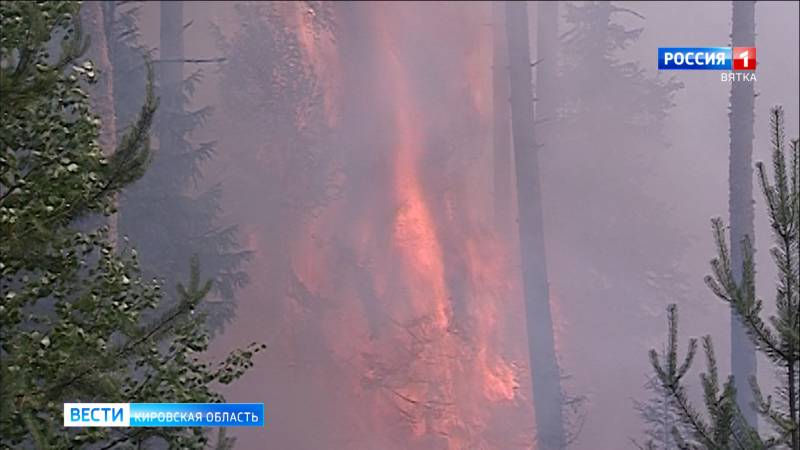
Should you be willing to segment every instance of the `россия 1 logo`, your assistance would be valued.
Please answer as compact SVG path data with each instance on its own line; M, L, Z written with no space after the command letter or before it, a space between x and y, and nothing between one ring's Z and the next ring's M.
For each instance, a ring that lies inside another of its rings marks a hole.
M721 76L722 81L756 81L755 71L757 66L756 47L701 47L697 48L675 47L663 47L658 49L658 70L702 70L725 71Z

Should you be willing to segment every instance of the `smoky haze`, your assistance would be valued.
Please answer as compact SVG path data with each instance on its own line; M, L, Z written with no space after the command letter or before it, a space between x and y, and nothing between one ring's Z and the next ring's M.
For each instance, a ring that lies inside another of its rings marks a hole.
M493 17L490 2L339 2L308 7L306 3L184 2L186 57L225 57L223 64L203 66L206 75L192 98L193 106L214 106L213 115L190 137L194 142L217 140L217 151L204 170L199 187L221 185L224 222L239 225L241 246L254 252L245 269L251 281L237 293L236 316L211 344L218 354L256 340L269 346L250 372L225 390L227 401L266 403L266 428L236 430L237 448L326 449L535 449L535 431L516 221L502 228L494 224L493 109ZM555 344L565 393L577 403L565 419L576 450L630 449L645 429L632 403L648 396L644 386L651 373L646 351L661 348L666 332L666 305L675 301L681 308L681 338L712 334L722 368L729 368L729 312L701 283L713 251L709 218L728 215L728 105L731 86L715 72L657 72L656 48L729 46L731 23L730 2L643 2L617 4L636 13L618 11L593 28L579 21L578 2L559 2L555 91L558 113L529 127L538 136L546 255ZM754 160L769 160L768 110L781 103L787 114L787 136L798 135L799 68L798 2L765 2L756 4L757 63ZM570 38L587 32L609 37L620 27L641 32L612 53L616 64L635 63L642 72L636 84L619 82L590 39ZM159 4L144 3L140 18L143 43L158 48ZM757 252L759 293L768 299L775 274L767 251ZM762 203L756 194L756 249L767 249L770 241ZM532 61L537 61L537 4L528 4Z

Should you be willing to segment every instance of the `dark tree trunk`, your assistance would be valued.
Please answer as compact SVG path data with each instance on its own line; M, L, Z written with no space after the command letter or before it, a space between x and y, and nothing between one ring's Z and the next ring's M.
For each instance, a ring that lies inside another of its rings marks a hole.
M158 127L158 147L164 157L165 152L176 151L183 148L183 127L175 125L180 123L185 114L182 98L184 60L183 26L183 1L161 1L160 6L160 37L159 88L159 95L160 99Z
M509 2L506 5L510 92L512 134L516 172L521 260L523 276L523 288L531 375L537 434L537 450L563 450L566 445L562 412L563 398L555 349L547 279L539 169L537 157L537 148L532 129L535 123L529 38L527 2Z
M729 207L731 234L731 257L735 277L741 282L742 256L741 241L747 236L754 241L753 175L752 150L754 135L754 86L752 81L737 81L732 84L729 116L730 122L729 199ZM731 357L732 371L737 383L737 401L748 423L755 426L757 422L756 411L750 406L754 399L749 384L750 378L755 376L757 367L755 349L743 326L733 313L731 319ZM755 3L751 1L733 1L732 46L755 47Z
M536 105L536 116L541 125L537 127L537 141L552 152L555 141L550 130L555 120L558 100L556 75L557 71L557 51L559 43L558 36L558 2L552 1L538 1L537 6L537 52L536 79L537 90Z
M513 232L513 191L512 187L513 179L512 168L511 133L509 101L508 55L507 38L505 28L505 7L504 2L492 2L493 26L493 62L492 66L493 84L493 136L494 196L493 203L495 228L502 237L509 238Z

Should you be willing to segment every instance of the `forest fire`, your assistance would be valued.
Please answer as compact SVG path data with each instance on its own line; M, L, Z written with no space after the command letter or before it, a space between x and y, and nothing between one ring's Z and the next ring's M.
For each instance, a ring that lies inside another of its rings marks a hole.
M521 303L510 301L515 281L508 263L509 243L497 237L487 221L490 200L476 182L490 186L490 174L478 161L489 154L491 108L487 5L445 4L430 7L431 16L421 22L412 5L355 3L335 9L342 34L334 42L307 11L288 4L280 7L286 25L295 32L307 76L319 80L312 84L321 102L312 107L323 113L300 111L297 127L303 129L312 117L320 117L343 149L341 194L316 214L302 220L301 229L287 245L291 257L280 346L288 355L307 353L311 344L326 354L324 366L304 375L321 391L334 384L348 402L337 409L336 427L371 447L436 449L505 448L507 439L527 440L525 431L500 438L493 425L528 416L511 413L531 405L517 399L524 366L524 336L515 337L516 347L508 345L508 331L523 329L506 321L520 317ZM427 49L416 46L416 39L435 39L443 45ZM443 28L440 18L459 16ZM355 60L359 71L350 71Z
M315 73L322 84L319 91L322 97L322 109L327 127L335 127L338 116L337 108L339 104L341 70L338 52L332 30L320 21L315 10L307 7L301 2L276 2L276 8L283 19L287 30L295 35L301 51L303 60L307 67Z
M366 32L372 44L358 54L364 71L373 75L368 83L343 79L342 85L354 87L374 102L336 105L356 127L374 127L382 132L353 140L347 133L359 132L344 125L339 131L352 152L361 152L380 173L350 171L346 183L357 183L364 177L371 180L364 188L371 192L346 194L310 225L310 234L335 244L321 249L302 242L294 266L304 283L317 297L336 304L337 313L328 316L324 325L336 363L354 391L352 407L373 410L380 413L359 426L377 442L415 443L414 448L501 448L487 437L487 426L500 403L513 408L518 385L516 367L501 356L498 334L510 308L506 244L490 231L480 202L469 196L470 177L488 177L469 163L469 159L486 151L487 135L468 143L455 136L456 129L488 130L489 68L485 40L472 35L485 32L488 8L449 4L435 7L431 21L414 22L409 4L357 5L349 13L368 20ZM437 55L415 46L407 30L433 37L450 35L437 50L464 57L460 60L437 61ZM436 26L436 14L461 15L467 23L441 30ZM346 261L361 267L361 271L343 268L339 263L342 252L355 256ZM316 68L326 57L315 52L306 52L309 66ZM434 65L435 79L427 78L420 70L426 61ZM439 174L425 166L434 162L443 165ZM344 222L350 231L343 235L336 227ZM452 114L463 107L465 95L468 107L462 114ZM338 85L339 81L322 81L325 86ZM449 187L441 182L446 175Z
M284 92L300 96L290 104L298 137L286 137L285 124L265 136L268 142L255 163L280 176L293 171L276 164L316 172L304 179L277 178L272 188L281 194L267 207L283 213L281 231L270 224L247 230L258 234L259 270L267 274L260 288L283 298L271 336L276 365L269 379L290 381L296 390L268 394L280 409L305 400L336 411L324 430L315 430L318 440L327 441L331 432L364 448L499 449L532 441L530 389L518 273L511 263L515 250L508 236L498 236L491 221L491 66L490 9L487 4L451 3L427 4L424 17L409 3L343 3L324 14L333 14L335 40L319 16L295 5L279 3L274 8L251 6L247 18L266 10L278 15L280 28L265 28L264 37L293 50L287 62L269 60L260 73L279 73L277 86L268 85L268 95L284 102ZM283 197L298 199L288 209ZM255 64L253 57L242 57L242 63ZM298 151L298 141L310 147ZM419 45L434 40L437 46ZM252 192L260 197L263 186Z
M448 327L450 312L444 274L442 251L429 207L426 201L417 170L421 163L420 155L424 150L420 131L423 125L416 120L420 114L412 105L412 94L408 88L403 66L397 58L396 51L386 34L387 27L380 26L379 42L387 61L380 63L389 72L382 76L387 89L382 90L392 96L394 103L394 127L395 131L394 190L399 209L394 224L393 239L407 265L409 284L418 292L412 295L412 300L422 302L418 307L417 314L433 313L435 324L443 331Z
M798 52L800 2L640 2L222 1L83 2L3 0L0 4L0 294L0 380L0 422L0 448L163 448L379 450L611 450L626 448L788 448L800 450L799 235ZM715 65L672 67L663 55L719 55ZM756 86L755 77L719 84L729 70L755 73L771 82ZM731 47L664 48L676 39L690 45L727 44ZM708 401L698 401L698 374Z

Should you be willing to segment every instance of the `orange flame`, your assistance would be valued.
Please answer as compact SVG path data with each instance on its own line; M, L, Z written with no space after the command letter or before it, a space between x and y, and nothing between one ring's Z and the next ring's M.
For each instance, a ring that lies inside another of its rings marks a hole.
M388 127L374 143L390 166L385 178L375 177L373 189L387 194L377 197L395 206L387 231L375 205L358 205L358 216L345 218L349 259L340 260L330 242L341 238L334 226L348 198L308 223L306 236L293 246L293 270L313 296L326 304L318 326L337 370L326 370L325 377L347 391L348 405L342 413L359 432L372 437L372 447L394 448L385 442L402 442L404 448L506 448L486 437L491 420L518 406L518 366L499 347L505 340L500 334L518 314L510 314L512 289L509 243L497 238L485 223L487 202L478 200L474 193L491 184L488 172L464 163L465 157L456 152L441 170L452 172L458 186L445 189L429 185L430 155L444 155L449 147L458 147L477 155L488 151L486 132L491 119L489 14L486 5L454 4L358 3L369 19L374 48L364 70L374 73L374 85L364 86L364 95L376 96L374 109L357 113L381 115ZM347 97L339 97L338 47L323 44L300 6L294 18L305 60L322 78L329 124L337 124L336 110ZM379 309L385 318L380 327L387 332L372 336L368 328L367 307ZM445 50L417 48L409 41L411 34L424 32L426 41L438 41ZM439 65L428 70L419 59L427 56ZM442 63L436 60L436 50L453 59ZM367 283L354 272L369 272ZM364 284L373 290L365 295Z
M287 18L287 23L296 31L296 35L304 56L305 61L318 77L321 82L322 105L327 127L333 127L337 124L339 99L341 91L338 81L341 77L341 68L338 52L331 31L320 26L314 10L306 6L301 2L289 2L280 4L284 9L284 13Z
M382 32L379 37L388 60L386 64L389 69L386 80L394 89L392 96L396 105L393 111L397 137L395 147L395 193L400 207L394 225L394 238L407 263L413 285L430 291L437 325L442 329L446 329L449 321L448 316L447 292L444 279L444 267L441 248L430 210L423 193L418 172L420 154L424 151L420 134L421 126L411 102L411 96L403 73L404 69L400 63L385 32ZM414 300L426 302L417 306L425 309L427 301L422 295L413 295Z

